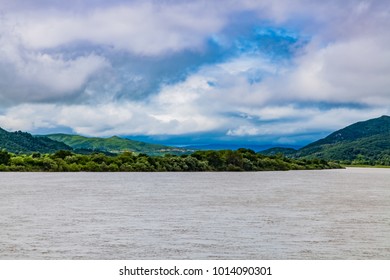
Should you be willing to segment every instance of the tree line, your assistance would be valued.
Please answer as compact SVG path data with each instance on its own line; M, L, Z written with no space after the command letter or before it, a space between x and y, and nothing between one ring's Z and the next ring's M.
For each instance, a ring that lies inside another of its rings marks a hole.
M248 149L239 149L235 151L230 150L214 151L197 151L191 154L178 156L169 154L162 156L151 156L141 153L126 152L116 155L108 155L101 153L83 154L79 154L66 150L61 150L51 154L31 153L33 154L13 154L4 150L0 152L0 171L34 171L57 172L77 172L81 171L92 172L151 172L155 171L159 172L170 171L259 171L290 170L321 169L342 168L337 164L317 159L295 159L287 158L279 154L275 156L265 156Z

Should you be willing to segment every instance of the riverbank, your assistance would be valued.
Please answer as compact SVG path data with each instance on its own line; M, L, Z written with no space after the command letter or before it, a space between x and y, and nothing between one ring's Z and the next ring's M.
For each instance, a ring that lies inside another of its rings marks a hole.
M13 154L3 151L0 152L0 171L37 172L76 172L80 171L89 172L170 172L214 171L268 171L301 170L330 169L343 168L338 164L317 159L292 159L284 157L280 155L274 156L265 156L248 149L239 149L235 151L230 150L212 151L197 151L192 154L179 156L174 155L154 156L129 152L113 156L100 153L95 153L87 155L73 153L69 151L59 151L53 154L43 154L35 153L28 155L19 155Z

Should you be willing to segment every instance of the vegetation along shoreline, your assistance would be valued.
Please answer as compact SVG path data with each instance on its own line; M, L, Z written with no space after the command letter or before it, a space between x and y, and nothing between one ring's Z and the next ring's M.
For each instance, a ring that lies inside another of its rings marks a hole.
M66 150L60 150L51 154L42 154L37 152L30 154L16 154L10 153L4 150L0 152L0 171L33 172L77 172L81 171L90 172L165 172L169 171L178 172L217 171L274 171L327 169L344 168L339 164L328 161L317 159L294 159L285 157L280 154L273 156L266 156L249 149L242 148L237 150L205 151L197 151L191 154L184 154L179 156L168 154L161 156L152 156L141 153L126 152L116 155L107 155L103 153L79 154Z

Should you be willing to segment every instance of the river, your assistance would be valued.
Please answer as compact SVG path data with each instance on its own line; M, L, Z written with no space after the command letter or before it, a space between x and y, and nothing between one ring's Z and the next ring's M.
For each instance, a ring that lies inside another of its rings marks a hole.
M0 259L202 259L390 259L390 169L349 168L344 170L258 172L146 173L0 173Z

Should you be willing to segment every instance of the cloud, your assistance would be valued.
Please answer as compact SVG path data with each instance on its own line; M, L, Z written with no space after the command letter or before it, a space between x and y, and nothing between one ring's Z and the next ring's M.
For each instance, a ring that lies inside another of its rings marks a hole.
M30 48L35 49L55 48L77 42L86 42L97 45L101 45L144 55L158 55L186 49L198 49L202 47L208 34L219 31L224 26L224 19L220 17L215 17L213 13L198 5L186 3L172 6L166 5L155 5L147 2L142 4L138 3L93 9L78 13L56 11L47 16L46 11L36 12L30 15L14 16L19 23L17 30L21 36L22 43ZM201 15L202 20L198 20Z
M5 111L0 118L0 122L6 128L12 130L22 129L30 131L38 131L43 128L50 129L57 126L71 128L74 132L86 135L104 136L117 135L181 135L197 133L204 134L218 134L232 140L247 137L260 140L267 139L276 143L294 143L304 136L305 141L315 140L318 135L340 128L353 122L389 113L387 106L352 107L348 104L322 106L319 102L302 105L296 101L280 100L278 96L273 96L272 89L264 87L264 80L253 84L246 74L254 68L273 78L284 74L284 70L280 70L267 59L247 56L243 59L236 58L224 63L205 66L182 82L164 86L158 93L143 100L87 104L26 104L12 107Z
M185 115L178 112L174 115L165 116L163 111L157 113L153 105L144 105L132 103L123 103L117 104L112 103L108 104L101 104L93 106L83 105L64 105L42 104L26 104L13 107L8 109L0 117L0 122L5 129L12 130L38 131L44 129L49 130L57 127L70 128L74 132L79 134L101 136L124 135L175 135L198 132L204 132L216 127L213 123L215 120L207 118L199 114L193 115ZM34 118L30 118L33 114Z
M287 92L292 95L281 95L287 99L292 98L296 100L305 101L342 102L352 102L370 105L381 105L390 101L390 96L387 89L390 87L390 52L385 43L381 40L370 38L357 38L353 40L337 42L325 47L309 52L296 60L297 66L287 75L283 79L283 86L279 86L279 92Z
M291 137L289 141L296 136L303 135L317 135L323 133L328 133L340 129L357 121L374 118L389 112L388 108L372 108L364 110L345 108L332 108L320 110L316 107L300 109L289 106L276 108L279 112L283 112L283 119L275 119L271 122L251 123L249 122L245 125L240 125L233 129L228 130L227 135L240 137L247 136L275 136L278 140L280 136L283 140L287 137ZM262 119L267 119L267 112L275 110L275 108L270 108L264 107L265 117L262 113L260 117Z
M104 58L93 53L73 58L67 58L62 54L51 54L39 51L35 51L27 49L21 44L19 38L6 23L0 27L0 71L1 75L0 84L0 98L3 107L7 104L16 104L21 102L61 100L69 96L73 96L77 92L86 84L90 77L102 69L109 66L109 62Z
M61 1L36 1L34 5L25 1L16 1L12 4L5 2L0 3L0 7L8 8L1 19L0 73L4 73L1 83L3 105L21 102L45 102L78 101L92 95L94 99L139 99L156 92L165 84L183 80L190 71L196 71L197 67L234 55L236 46L221 46L209 41L214 34L220 32L228 23L228 14L232 12L230 2L222 8L215 3L198 2L190 3L185 1L160 3L161 2L139 1L125 2L117 1L103 5L102 1L89 1L90 5L79 5L79 1L72 1L65 7Z
M356 121L389 113L390 63L390 32L387 27L390 22L390 6L388 1L320 1L298 0L291 6L291 1L283 0L272 1L226 0L222 6L220 1L79 1L66 1L0 1L0 9L4 11L0 29L0 100L2 104L0 124L9 129L35 131L44 128L66 127L78 133L89 135L146 135L217 134L228 139L250 139L289 143L304 141Z

